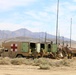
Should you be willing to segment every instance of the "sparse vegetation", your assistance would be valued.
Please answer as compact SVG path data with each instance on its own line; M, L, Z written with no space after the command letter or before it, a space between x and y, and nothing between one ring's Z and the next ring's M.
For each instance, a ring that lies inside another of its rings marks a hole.
M39 65L40 69L46 70L50 69L50 65L46 64L41 64Z
M20 65L24 63L24 59L22 58L15 58L11 60L11 64L16 65Z
M11 64L16 65L20 65L25 64L26 65L30 65L34 62L30 59L22 58L13 58L15 59L11 59Z
M7 57L4 58L0 57L0 65L10 65L11 63L10 64L11 60L11 59Z
M48 64L47 59L43 58L38 58L40 59L34 59L34 64L35 66L39 66L41 64L46 65L44 64Z
M21 64L28 65L39 66L40 69L45 69L43 70L51 69L49 68L54 66L55 67L66 66L70 66L71 64L70 65L71 61L67 59L63 59L59 60L55 59L44 58L34 59L33 61L33 59L19 58L12 58L6 57L4 58L0 57L0 65L11 65L9 64L14 65L23 65Z

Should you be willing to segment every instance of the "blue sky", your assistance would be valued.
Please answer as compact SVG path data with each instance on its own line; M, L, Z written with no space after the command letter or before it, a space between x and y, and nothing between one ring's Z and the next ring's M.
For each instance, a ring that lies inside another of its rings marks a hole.
M57 0L0 0L0 30L9 30L13 31L21 28L25 28L30 30L34 32L43 32L41 31L45 32L55 35L56 33L55 34L56 28L56 18L57 10L56 12L57 6ZM68 37L69 39L70 35L70 21L71 17L73 19L72 28L72 39L75 40L76 40L76 0L60 0L59 5L59 27L58 25L59 29L57 30L59 30L58 34L60 34L62 36Z

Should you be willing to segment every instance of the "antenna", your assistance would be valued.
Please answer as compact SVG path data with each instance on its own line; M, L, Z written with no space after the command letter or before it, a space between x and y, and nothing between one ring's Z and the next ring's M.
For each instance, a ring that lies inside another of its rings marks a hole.
M62 36L62 43L64 47L64 36Z
M70 30L70 48L71 46L71 42L72 30L72 17L71 19Z
M45 31L45 44L47 41L47 33Z
M41 38L40 37L40 32L39 35L39 43L40 41Z
M58 29L58 41L59 39L58 43L60 43L60 37L61 39L60 35L60 31Z
M58 34L58 22L59 10L59 0L58 0L57 5L57 15L56 26L56 43L57 45L57 41L58 37L57 38Z

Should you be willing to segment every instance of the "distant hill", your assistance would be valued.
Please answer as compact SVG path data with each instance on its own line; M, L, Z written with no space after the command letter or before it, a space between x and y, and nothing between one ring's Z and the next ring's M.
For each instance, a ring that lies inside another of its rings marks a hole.
M0 39L6 39L11 38L22 37L26 37L36 39L44 39L45 41L45 35L48 40L54 40L54 42L56 37L53 35L47 33L47 34L44 32L33 32L24 28L22 28L20 29L15 31L1 30L0 31ZM64 38L65 41L69 41L69 39L68 38ZM60 40L62 40L62 37L60 37Z
M2 30L0 30L0 39L4 38L8 38L19 37L24 37L37 38L44 38L45 36L45 32L32 32L26 29L23 28L15 31ZM47 34L47 37L50 38L55 38L55 36L53 35Z
M56 36L43 32L33 32L24 28L22 28L20 29L15 31L1 30L0 31L0 45L2 45L2 42L17 41L20 42L42 42L40 43L45 42L45 34L46 36L46 42L52 42L50 41L56 42ZM67 43L70 47L70 39L69 39L65 37L64 38L64 42L65 46ZM58 43L62 43L61 44L63 43L63 38L62 37L58 37ZM72 39L72 47L76 48L76 41L73 41Z

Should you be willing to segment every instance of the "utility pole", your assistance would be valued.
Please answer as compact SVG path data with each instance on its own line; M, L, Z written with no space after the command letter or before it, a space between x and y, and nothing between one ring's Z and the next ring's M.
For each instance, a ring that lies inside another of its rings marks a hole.
M61 39L60 35L60 31L58 29L58 41L59 39L58 43L60 44L60 39Z
M64 35L62 38L62 43L64 47Z
M39 43L40 41L40 33L39 35Z
M58 0L57 5L57 15L56 26L56 45L58 41L57 42L58 38L58 22L59 10L59 0Z
M71 43L72 31L72 17L71 19L70 30L70 46L71 48Z
M47 41L47 33L45 31L45 44Z

